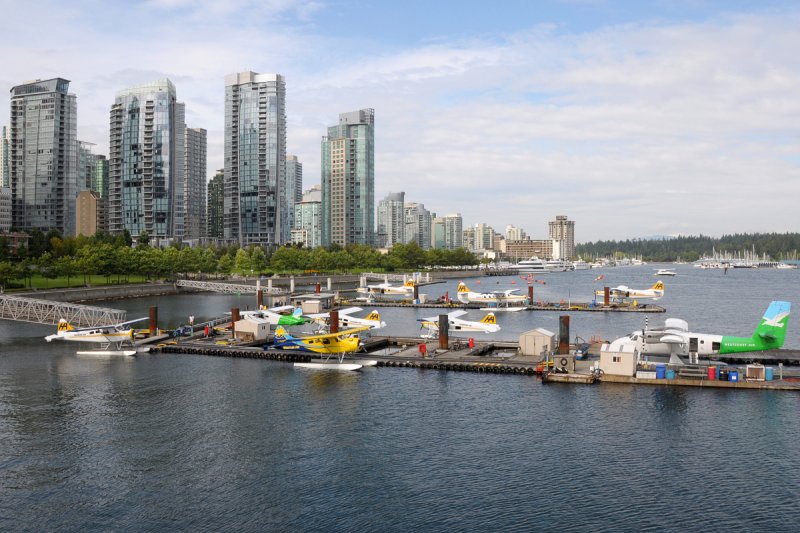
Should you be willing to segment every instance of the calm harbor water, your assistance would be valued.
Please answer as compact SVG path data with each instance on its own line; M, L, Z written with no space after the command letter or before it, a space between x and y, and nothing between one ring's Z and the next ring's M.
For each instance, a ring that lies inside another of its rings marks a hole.
M294 370L290 365L275 362L158 354L127 358L76 357L75 346L43 342L51 327L2 322L0 326L0 530L243 530L304 531L607 531L674 530L795 531L800 517L797 474L800 470L800 396L794 393L623 386L543 386L536 378L381 368L346 374ZM679 266L679 276L666 282L665 314L649 315L651 325L671 316L683 318L698 331L749 335L772 298L800 303L800 271L705 271ZM536 285L536 299L585 301L602 285L650 286L655 279L649 266L547 275L545 285ZM109 303L127 309L129 317L144 316L150 304L157 304L162 325L178 325L193 313L198 321L236 307L252 306L252 297L190 295ZM643 314L572 313L572 335L614 337L642 327ZM519 332L541 326L557 332L558 313L511 313L500 316L500 338L514 340ZM417 319L437 311L380 309L393 334L418 335ZM472 290L489 290L526 285L517 278L485 279ZM786 347L800 348L797 321L791 318ZM455 293L455 282L426 287L428 294Z

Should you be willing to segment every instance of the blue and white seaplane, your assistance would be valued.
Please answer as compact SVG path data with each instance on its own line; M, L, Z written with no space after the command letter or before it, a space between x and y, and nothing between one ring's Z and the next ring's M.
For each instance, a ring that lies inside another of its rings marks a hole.
M135 330L129 326L136 323L148 320L148 316L112 325L75 329L66 319L60 319L57 328L57 333L44 337L47 342L54 340L74 341L100 344L100 348L96 350L84 351L78 351L77 355L120 355L131 356L137 353L134 341Z

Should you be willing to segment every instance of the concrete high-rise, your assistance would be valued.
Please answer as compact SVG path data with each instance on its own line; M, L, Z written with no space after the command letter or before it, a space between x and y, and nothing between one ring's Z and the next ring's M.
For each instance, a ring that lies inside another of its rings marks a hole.
M294 227L292 230L292 244L301 244L307 248L313 248L321 245L321 189L319 185L315 185L303 193L302 201L295 205L295 214Z
M289 241L291 224L288 195L290 191L286 184L286 141L285 78L278 74L259 74L248 71L225 76L225 123L224 156L225 195L224 200L224 238L244 246L251 244L277 245Z
M38 229L46 232L53 229L69 236L74 235L75 223L75 203L77 191L77 108L76 95L68 93L69 81L61 78L29 82L12 88L10 105L9 162L13 226L20 230Z
M374 191L374 109L369 108L340 114L338 125L329 127L327 134L322 140L322 239L323 245L336 244L343 246L350 244L374 244L375 222Z
M405 243L405 192L390 193L383 199L378 202L377 215L377 225L376 246L383 248L387 248L391 247L396 243Z
M0 187L0 232L7 232L10 230L12 223L12 213L11 190L9 187Z
M549 238L554 241L560 241L560 245L554 245L553 250L554 259L565 259L569 260L573 258L575 249L574 244L574 221L569 221L567 216L557 216L555 221L549 221Z
M184 230L184 161L185 139L185 105L177 101L175 86L167 78L118 92L110 113L109 196L108 209L108 226L111 234L118 234L127 229L134 238L146 231L152 239L161 240L183 239Z
M185 216L184 229L184 240L198 241L207 236L206 194L207 190L207 131L202 128L186 128L184 170L185 179L184 184L184 212Z
M405 243L415 242L421 249L428 249L432 246L431 233L433 215L420 203L407 203L404 208L405 212Z
M224 235L224 169L219 169L215 175L208 183L207 208L207 236L212 239L223 239Z
M9 155L9 135L7 126L3 126L0 135L0 187L10 187Z

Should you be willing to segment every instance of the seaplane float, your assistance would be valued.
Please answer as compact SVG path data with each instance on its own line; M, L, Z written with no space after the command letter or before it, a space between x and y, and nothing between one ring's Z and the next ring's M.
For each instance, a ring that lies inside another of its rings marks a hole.
M322 357L308 362L294 362L295 367L320 370L358 370L365 366L377 366L377 361L372 360L352 359L344 360L345 355L354 353L360 349L360 338L358 334L368 330L370 326L361 326L333 333L315 334L299 337L295 337L289 334L283 326L277 326L273 345L266 345L264 349L273 349L308 352L318 354Z
M468 312L460 309L447 314L448 318L448 327L450 331L459 332L475 332L494 333L500 331L501 327L497 322L496 317L493 312L488 313L479 321L470 321L459 318ZM424 338L438 338L439 328L439 316L420 319L422 329L429 330L421 336Z
M148 316L137 319L111 325L75 329L66 319L60 319L55 334L46 336L45 341L50 342L54 340L72 341L99 344L99 349L83 351L78 351L77 355L116 355L133 356L138 352L134 342L135 330L129 325L148 320Z

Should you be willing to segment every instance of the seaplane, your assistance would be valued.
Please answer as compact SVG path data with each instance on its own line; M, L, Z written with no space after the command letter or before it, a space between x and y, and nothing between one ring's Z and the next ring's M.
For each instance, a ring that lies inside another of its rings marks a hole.
M522 304L527 300L527 296L519 294L519 289L511 289L500 291L495 291L488 293L479 293L473 292L467 287L465 283L461 282L457 286L458 300L464 303L480 303L502 305L508 306L511 304ZM509 307L509 309L520 309L523 307Z
M275 337L273 345L265 346L265 349L276 349L309 352L321 355L321 359L313 359L309 362L294 362L295 367L314 369L351 370L358 370L365 366L375 366L378 361L366 360L344 360L344 355L355 352L361 347L358 333L368 330L369 326L361 326L333 333L308 335L303 337L292 337L283 326L278 326L275 332Z
M365 326L371 329L377 329L385 327L386 323L382 321L380 315L377 310L373 310L364 318L352 316L353 313L361 312L363 309L359 307L352 307L338 310L339 322L339 328L345 328ZM328 324L330 320L330 313L308 314L308 318L320 324Z
M782 301L772 301L751 337L740 337L690 332L686 321L674 318L667 319L663 328L649 329L635 331L628 335L617 339L603 347L603 351L618 352L631 347L643 355L662 355L670 357L670 364L683 365L682 356L710 356L721 354L760 351L781 348L784 343L791 306L790 302Z
M494 333L498 332L501 328L496 319L494 313L488 313L479 321L470 321L461 319L460 317L467 314L467 311L461 310L447 313L449 328L450 331L456 331ZM428 333L424 334L423 337L428 338L434 338L438 336L439 326L439 316L420 319L422 329L428 329Z
M240 317L252 317L269 320L271 326L276 326L280 325L284 326L303 325L309 321L303 315L301 307L295 308L290 305L267 308L257 310L247 311L240 311Z
M415 284L413 280L408 280L402 285L392 285L388 283L384 283L373 285L368 285L365 287L360 287L356 289L359 294L366 294L373 295L377 294L382 295L395 295L412 296L414 291Z
M66 319L60 319L57 328L56 334L46 336L45 340L49 342L56 340L86 342L100 344L100 348L96 350L84 351L78 351L77 355L122 355L131 356L137 353L133 339L136 331L129 325L148 320L148 316L112 325L75 329Z
M613 288L609 288L609 296L615 300L619 300L632 298L639 299L650 299L657 300L663 297L665 289L663 282L659 280L653 286L648 289L633 289L623 285ZM594 293L599 297L604 297L604 290L598 290Z

